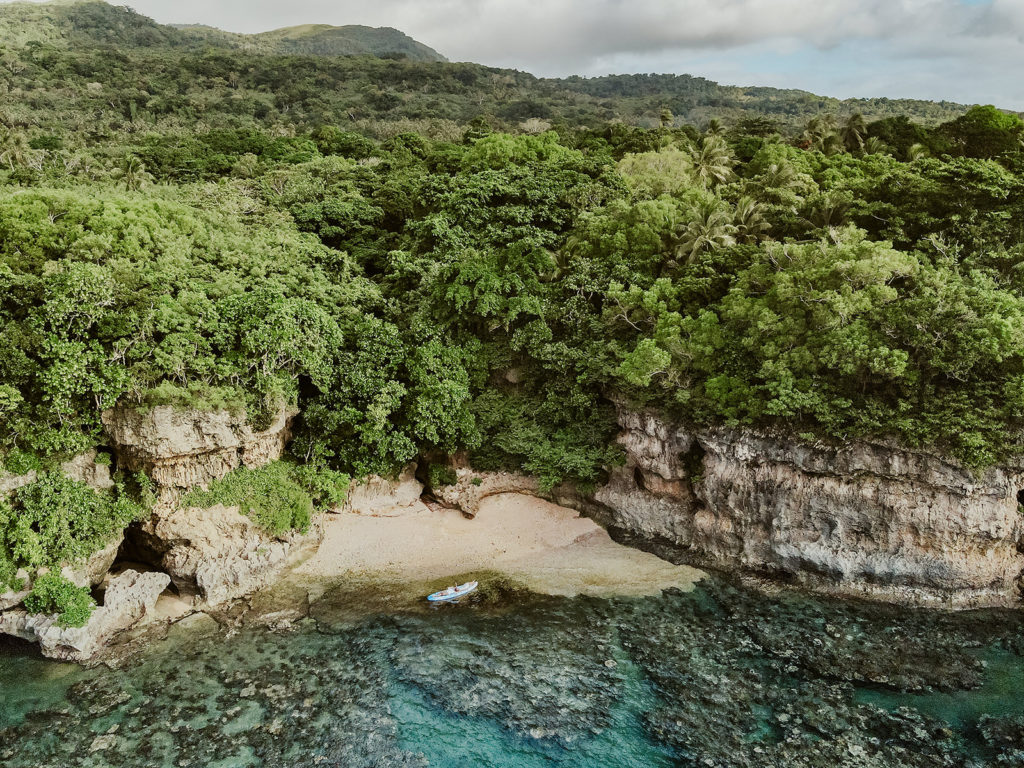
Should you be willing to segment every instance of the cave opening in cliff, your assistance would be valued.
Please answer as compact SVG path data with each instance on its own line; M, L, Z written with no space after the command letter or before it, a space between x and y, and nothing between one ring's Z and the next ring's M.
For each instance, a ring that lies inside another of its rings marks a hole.
M1018 508L1024 508L1024 489L1018 491L1017 496Z
M25 639L9 634L4 634L0 633L0 658L11 656L32 657L43 658L40 645L36 642Z
M115 576L129 569L142 573L151 572L164 572L163 558L164 552L160 547L160 542L150 535L146 533L141 522L134 522L125 529L124 537L117 554L108 572L109 576ZM172 581L166 590L172 594L179 595L179 590Z
M700 479L703 475L704 469L704 458L707 452L700 443L694 440L691 446L680 454L680 462L685 469L688 477L692 480Z

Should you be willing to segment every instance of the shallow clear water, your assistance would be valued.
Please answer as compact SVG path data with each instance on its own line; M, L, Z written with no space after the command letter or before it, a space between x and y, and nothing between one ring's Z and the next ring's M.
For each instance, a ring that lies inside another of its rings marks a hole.
M226 629L208 620L178 629L123 669L81 669L10 651L0 656L0 763L11 768L55 766L409 766L533 768L541 766L651 768L674 766L1024 766L1024 623L1018 613L939 614L814 599L793 592L770 598L711 579L695 592L639 599L549 598L510 593L495 600L428 609L413 605L353 613L350 599L343 614L332 614L330 595L290 631L274 631L254 626Z

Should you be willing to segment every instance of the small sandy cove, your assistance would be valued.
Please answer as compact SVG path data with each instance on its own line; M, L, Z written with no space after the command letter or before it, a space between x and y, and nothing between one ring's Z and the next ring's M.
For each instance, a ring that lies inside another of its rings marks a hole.
M599 596L655 594L668 587L691 589L704 573L686 566L677 566L648 553L614 543L603 528L576 512L533 497L508 492L483 499L477 516L470 520L457 510L428 508L423 502L370 514L347 513L327 516L324 539L316 554L298 568L296 575L325 580L355 576L417 581L429 580L481 570L499 571L537 593L568 596L582 594Z

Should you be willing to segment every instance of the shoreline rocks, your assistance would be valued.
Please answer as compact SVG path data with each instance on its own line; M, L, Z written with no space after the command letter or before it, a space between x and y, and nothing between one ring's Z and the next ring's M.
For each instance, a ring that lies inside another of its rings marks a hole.
M57 615L29 614L23 610L14 610L0 614L0 632L38 643L44 656L58 660L80 662L91 661L116 634L133 626L153 609L159 596L171 581L167 574L155 572L141 573L129 569L111 580L104 594L103 605L96 607L85 626L76 628L65 628L57 625Z
M286 566L315 549L323 536L319 519L314 520L308 533L291 532L279 538L266 533L235 507L215 506L208 508L192 507L155 511L150 519L129 529L128 545L135 559L150 562L165 572L178 591L185 594L196 593L207 606L217 606L265 587L272 583Z
M620 441L628 458L583 507L602 524L679 561L726 570L739 569L842 596L863 597L953 608L1019 605L1024 561L1024 518L1018 510L1017 493L1024 488L1024 471L1014 467L994 468L977 475L941 455L878 442L851 441L842 445L809 444L784 436L739 429L691 429L647 412L620 411Z

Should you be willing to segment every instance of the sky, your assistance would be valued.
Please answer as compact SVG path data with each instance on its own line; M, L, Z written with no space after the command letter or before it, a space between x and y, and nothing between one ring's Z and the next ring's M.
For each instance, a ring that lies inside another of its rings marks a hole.
M726 84L799 88L840 98L882 96L993 104L1024 111L1024 0L114 0L164 23L204 23L237 32L256 32L303 23L358 24L396 27L455 61L469 61L524 70L543 76L647 72L694 74Z

